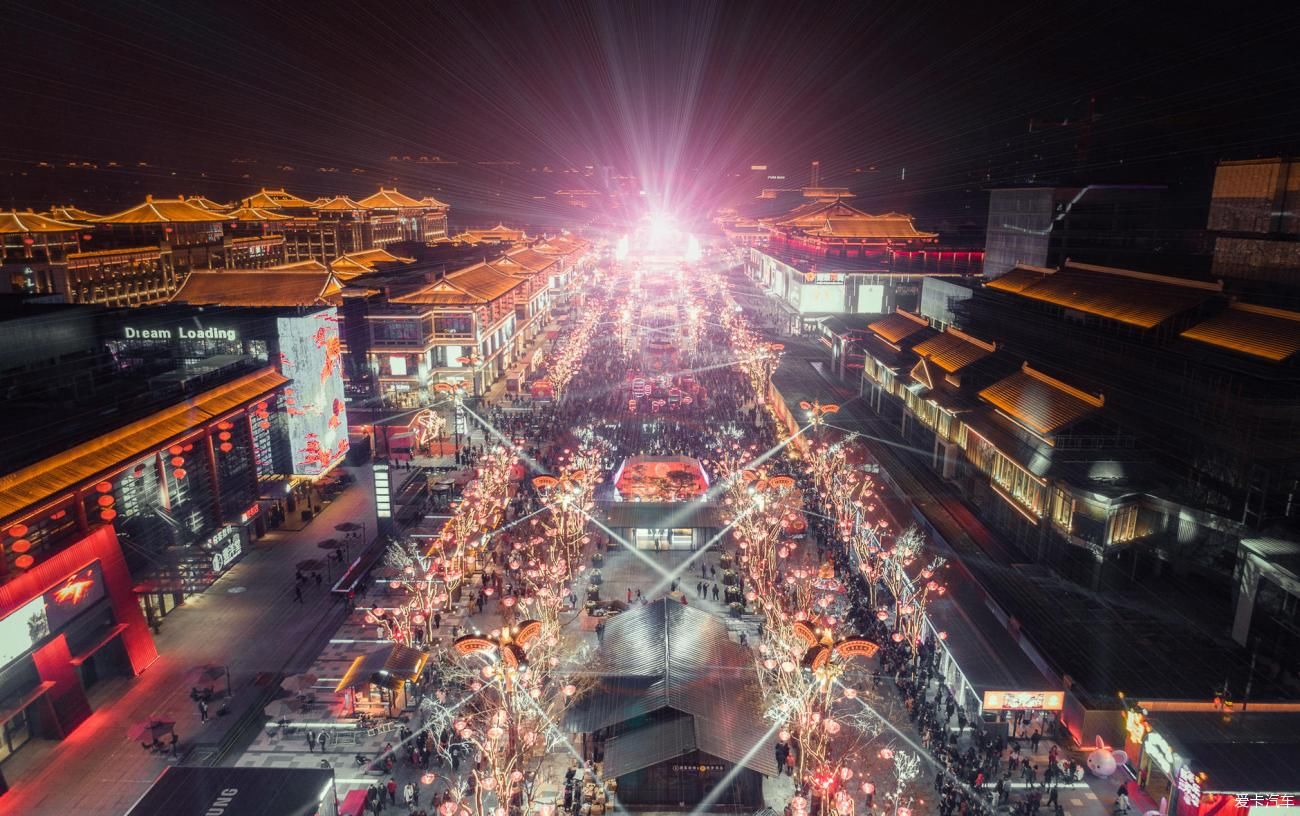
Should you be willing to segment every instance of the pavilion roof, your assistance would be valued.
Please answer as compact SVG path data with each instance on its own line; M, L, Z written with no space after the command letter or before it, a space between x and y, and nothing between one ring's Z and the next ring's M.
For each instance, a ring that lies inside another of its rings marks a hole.
M426 196L419 200L419 203L425 207L429 208L444 209L449 209L449 205L431 196Z
M826 218L820 225L811 227L806 230L808 234L824 237L855 238L895 238L899 239L936 238L938 233L918 231L915 227L911 216L897 213L889 213L878 215L869 215L865 213L859 216Z
M1018 293L1031 286L1040 282L1047 276L1055 273L1055 269L1020 264L1013 268L1004 274L985 282L986 287L1013 293Z
M186 199L187 203L192 204L201 208L213 211L225 211L231 209L231 205L218 203L204 196L192 196Z
M241 202L246 206L263 209L300 208L310 208L312 203L286 192L283 188L276 190L269 190L264 188Z
M868 329L889 343L895 345L903 340L929 328L928 321L924 318L899 309L893 314L885 317L868 325Z
M811 201L800 205L784 214L759 220L762 222L776 226L801 227L814 227L823 226L828 219L840 219L865 217L871 217L868 213L846 203L838 198L828 200Z
M1041 275L1037 281L1028 281L1037 271L1031 269L1004 283L1013 272L990 281L987 286L1012 292L1018 296L1049 303L1120 322L1143 329L1151 329L1178 315L1195 308L1223 290L1222 284L1180 279L1087 264L1067 263L1060 271Z
M526 234L523 230L511 228L501 223L489 229L468 230L460 234L457 238L468 236L471 242L486 240L508 241L512 242L526 239Z
M1030 430L1045 436L1049 436L1094 412L1104 405L1104 396L1090 394L1034 369L1025 363L1020 371L1007 377L980 391L981 397Z
M74 232L87 227L82 224L70 223L47 216L35 213L29 210L24 212L12 211L0 212L0 234L44 234L66 232Z
M68 205L66 206L55 206L45 213L56 220L68 222L89 222L99 217L98 215L73 206Z
M1274 362L1282 362L1295 356L1300 350L1300 312L1291 311L1243 303L1232 303L1229 309L1182 332L1181 337Z
M424 206L421 202L402 193L395 188L387 189L381 187L378 192L360 200L361 206L366 209L394 209L417 208Z
M505 271L500 270L487 263L479 263L448 274L447 279L460 288L487 301L496 300L525 283L522 279Z
M254 270L192 271L170 301L200 305L251 306L307 306L337 303L342 289L339 279L332 272L303 269L287 270L258 269Z
M485 298L475 295L444 277L411 292L391 298L392 303L451 306L477 306L488 302Z
M75 486L133 461L190 432L197 426L220 417L228 412L269 394L290 381L269 367L195 395L178 404L106 433L21 469L0 476L0 517L7 517L54 497Z
M996 351L996 345L975 338L952 328L948 328L942 333L929 338L912 347L912 351L923 359L937 366L946 373L954 373Z
M366 209L363 205L347 196L336 196L327 200L319 200L312 203L313 209L324 211L360 211Z
M265 209L245 205L225 214L223 220L230 220L244 222L274 221L293 220L292 216Z
M413 263L413 258L397 256L383 248L376 248L346 254L337 258L330 263L330 267L342 277L348 278L374 271L378 263Z
M155 199L148 195L144 203L114 214L97 217L94 221L101 223L126 225L139 224L182 223L207 223L224 221L228 217L220 213L212 212L180 199Z

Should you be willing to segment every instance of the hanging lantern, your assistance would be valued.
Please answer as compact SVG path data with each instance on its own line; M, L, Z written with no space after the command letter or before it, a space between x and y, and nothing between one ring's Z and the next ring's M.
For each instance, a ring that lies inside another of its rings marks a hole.
M875 791L875 787L873 783L869 781L864 781L861 786L861 789L863 793L869 796L873 795Z
M892 634L891 638L895 643L899 643L904 640L904 636L900 632L896 632Z
M184 465L184 461L183 457L179 456L175 456L170 459L170 464L174 467L181 467Z
M106 522L110 522L117 517L117 511L110 509L107 509L100 511L99 515L102 520Z
M7 532L11 536L16 538L21 537L27 534L29 528L25 525L21 524L17 524L10 527Z
M109 495L102 495L97 498L97 504L101 507L111 507L115 501L113 496Z
M851 779L853 775L853 770L846 766L840 770L840 775L842 780L847 781Z
M233 447L232 443L228 442L222 442L219 446L219 450L224 453L228 453L232 451Z
M95 486L95 490L100 493L108 493L112 491L112 486L110 482L105 481L99 483Z
M26 539L18 539L10 544L9 549L16 553L24 553L30 550L31 546L30 540Z
M30 568L34 563L34 558L30 555L20 555L14 562L16 566L22 569Z
M186 478L186 471L182 468L178 468L173 471L174 478L178 480Z
M183 448L179 445L174 445L169 447L168 451L171 455L175 456L179 456L183 452Z

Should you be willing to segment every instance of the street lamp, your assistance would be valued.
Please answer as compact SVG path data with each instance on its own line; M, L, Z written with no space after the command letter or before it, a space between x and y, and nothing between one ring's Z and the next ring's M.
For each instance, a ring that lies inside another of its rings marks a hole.
M811 403L805 401L801 401L800 406L806 413L809 421L820 434L820 429L825 423L825 416L829 414L838 413L840 405L832 403L822 405L818 400Z

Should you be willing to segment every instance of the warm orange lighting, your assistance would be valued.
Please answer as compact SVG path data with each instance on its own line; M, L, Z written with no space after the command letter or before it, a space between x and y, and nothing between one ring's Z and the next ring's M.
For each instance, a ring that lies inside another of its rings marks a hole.
M31 542L27 539L18 539L9 546L11 550L16 553L24 553L31 549Z
M20 568L25 569L30 568L34 563L35 559L30 555L21 555L15 561L15 565Z
M93 585L93 580L86 579L70 582L57 590L55 594L56 601L62 603L66 602L74 605L80 602L87 592Z

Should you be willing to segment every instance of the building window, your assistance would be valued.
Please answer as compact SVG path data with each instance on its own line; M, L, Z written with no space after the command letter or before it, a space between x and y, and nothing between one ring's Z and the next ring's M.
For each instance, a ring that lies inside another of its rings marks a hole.
M1111 515L1108 522L1108 531L1107 540L1110 545L1127 543L1137 538L1137 527L1139 508L1137 504L1131 504L1116 509Z
M1066 534L1071 534L1074 506L1073 497L1064 489L1058 486L1053 489L1051 515L1053 523Z

